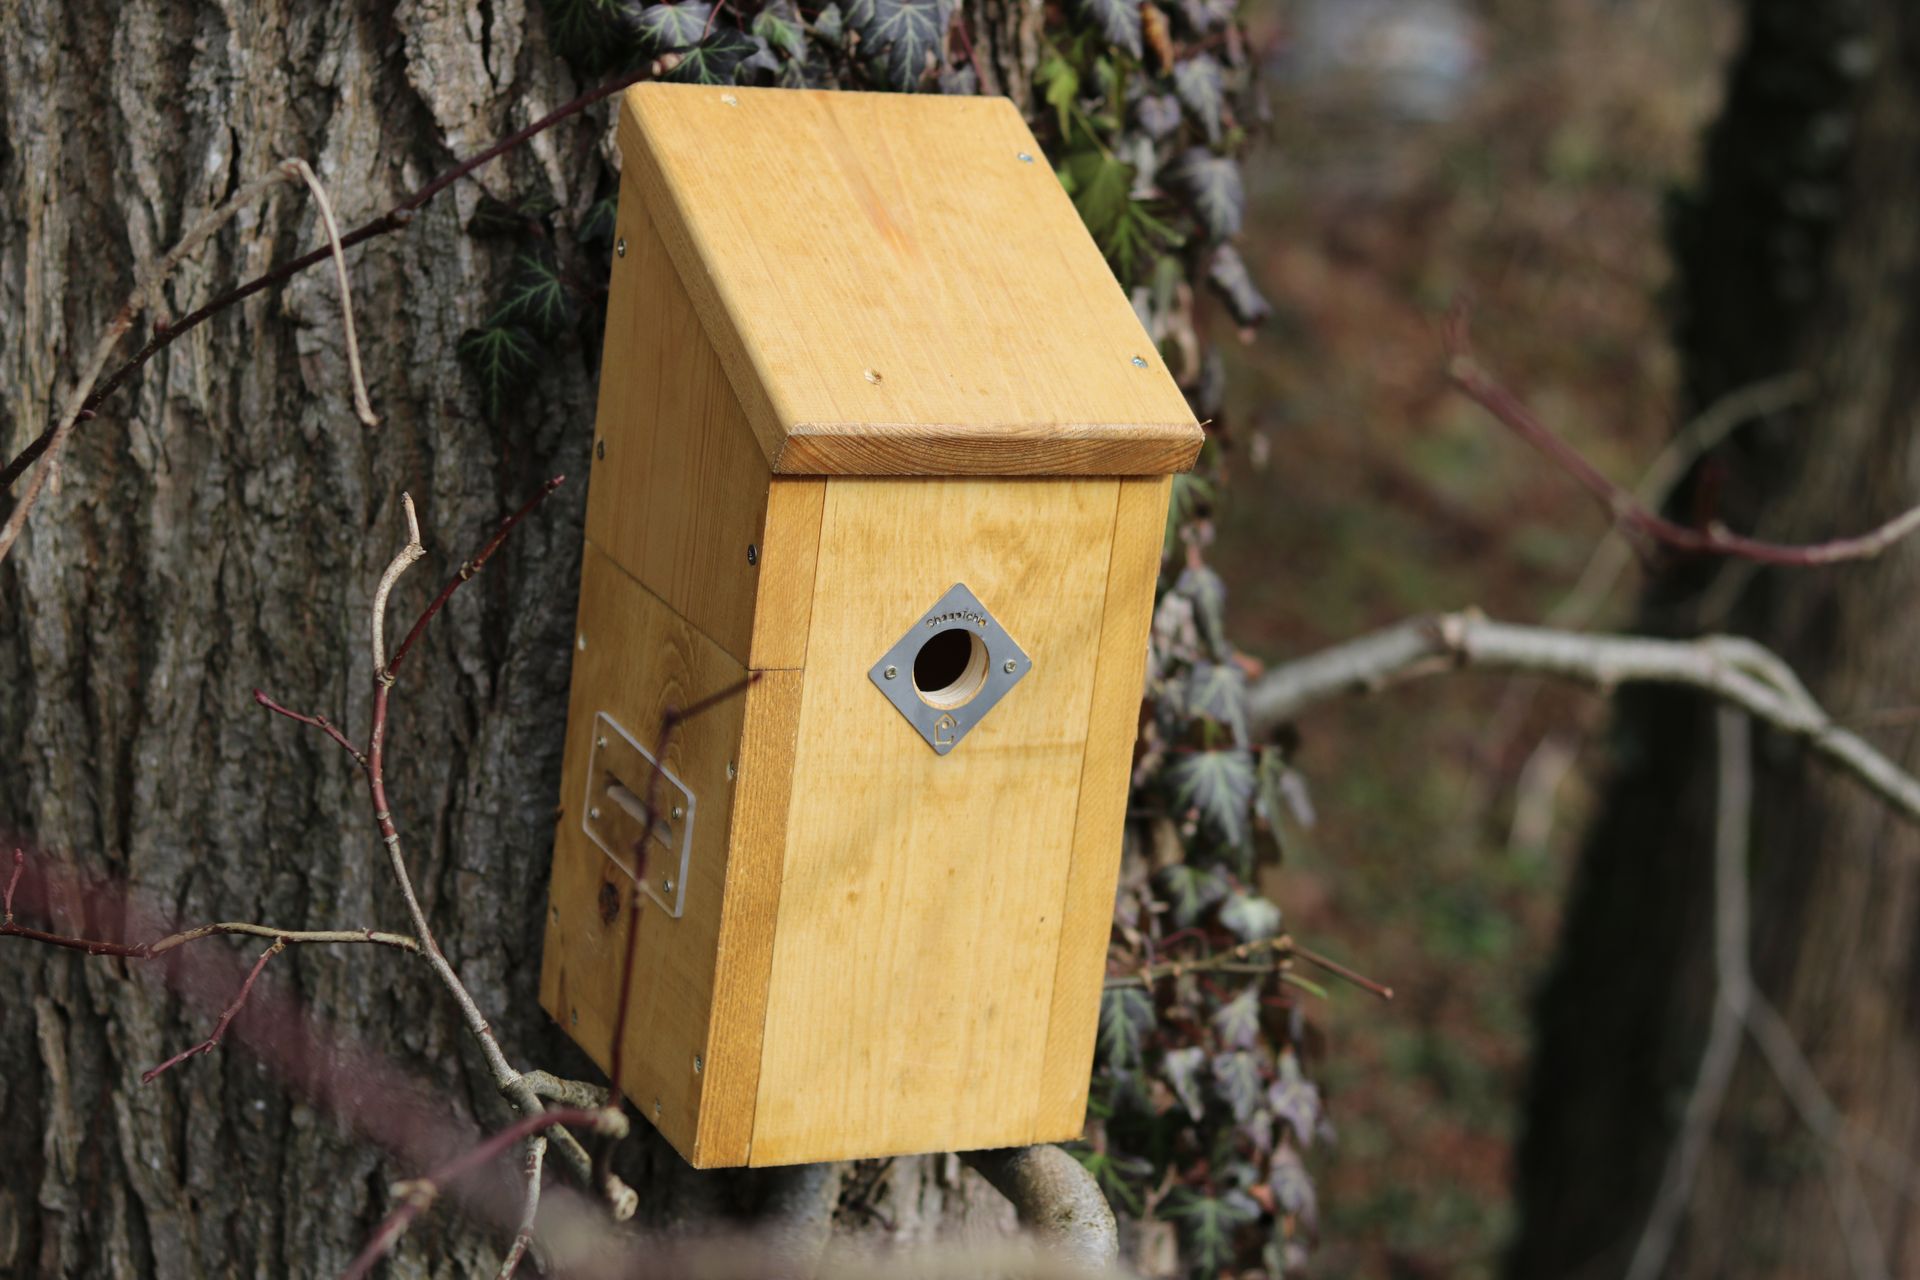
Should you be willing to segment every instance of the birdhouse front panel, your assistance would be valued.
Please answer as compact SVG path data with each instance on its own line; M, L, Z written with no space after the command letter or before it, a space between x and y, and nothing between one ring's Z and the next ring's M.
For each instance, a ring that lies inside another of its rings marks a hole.
M1083 1119L1171 471L1192 462L1200 430L1018 115L1005 102L649 85L630 91L621 114L622 178L542 986L543 1003L668 1138L694 1165L761 1165L1023 1144L1077 1136Z

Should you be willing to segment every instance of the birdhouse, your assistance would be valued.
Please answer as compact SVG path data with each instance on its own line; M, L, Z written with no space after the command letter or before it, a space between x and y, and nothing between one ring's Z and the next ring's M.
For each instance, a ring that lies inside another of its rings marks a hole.
M1203 439L1188 406L1018 112L1006 100L643 84L627 92L619 119L621 177L542 979L543 1006L604 1069L618 1058L622 1090L694 1166L759 1166L1068 1140L1082 1131L1171 473L1190 466Z

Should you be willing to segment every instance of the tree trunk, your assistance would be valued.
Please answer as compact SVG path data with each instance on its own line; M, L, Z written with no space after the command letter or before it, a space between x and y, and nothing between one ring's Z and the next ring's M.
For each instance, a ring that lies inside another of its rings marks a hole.
M1722 118L1710 136L1702 188L1677 219L1681 348L1695 405L1766 375L1806 368L1819 390L1805 411L1749 431L1739 448L1710 463L1677 515L1715 515L1786 541L1808 541L1863 528L1920 500L1920 457L1913 451L1920 376L1920 13L1898 0L1809 5L1793 0L1748 0L1749 27ZM1715 762L1710 713L1695 699L1659 693L1622 705L1616 736L1620 767L1576 880L1558 966L1539 998L1540 1039L1517 1178L1522 1220L1510 1271L1513 1276L1620 1276L1643 1228L1699 1064L1713 987L1711 851ZM1826 1091L1854 1128L1911 1159L1920 1153L1920 832L1784 743L1756 733L1751 962L1761 991L1786 1018ZM1826 1171L1830 1149L1810 1132L1750 1040L1733 1075L1665 1275L1815 1277L1872 1274L1871 1253L1894 1275L1920 1274L1920 1223L1900 1189L1863 1172L1873 1229L1843 1227ZM1869 564L1812 570L1686 565L1664 576L1646 606L1649 627L1674 632L1721 628L1749 633L1785 655L1822 703L1840 715L1916 703L1913 632L1920 619L1920 544L1909 541ZM1874 737L1910 770L1920 768L1920 735L1883 726Z
M514 247L466 234L483 186L499 196L551 195L564 228L613 187L605 107L559 128L438 197L407 229L348 253L377 430L354 419L332 271L316 268L221 314L158 356L76 436L62 475L0 573L0 832L17 832L33 867L75 866L186 923L240 918L291 928L406 928L356 769L328 740L253 705L254 686L365 735L370 703L369 604L380 571L402 540L400 492L418 501L428 557L397 589L390 626L404 626L496 521L556 472L574 477L442 616L396 687L389 785L429 918L516 1065L591 1078L594 1072L537 1008L541 923L560 758L599 342L597 316L551 345L531 393L497 420L485 414L455 345L497 302ZM178 4L157 0L0 0L0 387L0 458L43 430L84 353L150 262L204 209L289 156L309 159L347 227L387 208L462 157L573 96L582 86L549 48L539 9L520 0ZM389 1181L418 1173L336 1123L236 1042L143 1085L140 1072L205 1037L233 987L180 995L143 965L0 940L0 1275L335 1275L390 1206ZM468 1034L425 968L368 947L292 947L262 979L431 1088L448 1113L490 1130L511 1118ZM321 240L314 203L298 185L276 187L179 272L166 297L174 316ZM1013 1212L951 1157L898 1162L845 1226L921 1238L967 1220L1005 1231ZM751 1213L780 1190L769 1177L694 1175L642 1123L624 1151L646 1225ZM402 1243L393 1275L468 1275L490 1267L509 1233L440 1208ZM193 945L224 950L243 973L259 950L217 937ZM603 274L598 258L563 243L562 259ZM107 927L97 912L60 919L68 931Z

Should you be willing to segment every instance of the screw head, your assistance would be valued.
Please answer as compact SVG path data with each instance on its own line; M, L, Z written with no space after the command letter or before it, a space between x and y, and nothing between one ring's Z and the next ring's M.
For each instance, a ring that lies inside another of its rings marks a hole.
M595 742L596 747L603 749L607 747L608 741L605 735L597 735Z
M587 646L587 642L583 632L577 636L576 646L579 651L584 651Z
M596 442L595 449L595 456L596 460L604 460L606 449L604 438Z
M675 804L670 811L670 816L673 821L678 821L684 818L685 814L684 806Z
M625 239L622 237L616 241L615 251L617 257L625 258L627 252Z
M736 107L738 106L738 101L737 96L731 93L722 94L721 101L725 105Z
M737 776L737 766L735 762L729 761L726 768L726 775L729 781L735 780Z
M747 551L747 563L751 566L757 565L758 559L757 544L749 544Z
M1016 662L1012 659L1007 659L1003 664L1003 671L1011 675L1016 669Z
M703 1069L703 1057L699 1054L695 1054L693 1060L693 1072L697 1075L701 1073Z
M653 1114L656 1119L660 1117L662 1108L660 1099L656 1098L653 1105Z
M1135 367L1142 368L1146 368L1149 362L1143 357L1137 355L1131 358L1131 362Z
M594 806L589 808L589 817L593 820L598 820L601 815L600 807Z
M577 1008L570 1009L570 1021L572 1025L578 1025L579 1020Z
M898 674L898 667L890 665L884 669L883 674L884 678L891 680L896 678Z
M663 882L663 891L668 894L672 894L675 890L675 880L671 877L666 877Z
M863 371L863 376L866 381L873 385L880 385L883 381L883 377L881 373L874 369L869 368Z
M1034 158L1030 153L1024 152L1019 152L1017 158L1020 162L1026 164L1033 164Z

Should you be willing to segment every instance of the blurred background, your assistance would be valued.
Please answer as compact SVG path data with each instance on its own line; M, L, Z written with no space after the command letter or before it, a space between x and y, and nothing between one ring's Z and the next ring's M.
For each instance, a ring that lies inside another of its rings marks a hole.
M1667 300L1672 272L1663 215L1674 189L1693 179L1741 28L1737 5L1649 0L1264 0L1249 12L1255 48L1268 48L1273 137L1249 159L1247 259L1276 310L1271 323L1229 354L1230 460L1213 559L1231 588L1229 627L1255 657L1282 661L1419 612L1477 606L1506 621L1543 621L1565 606L1607 526L1602 513L1557 472L1445 384L1438 321L1455 298L1472 301L1478 355L1520 385L1533 407L1610 475L1632 482L1674 431L1680 401ZM1297 762L1312 784L1317 824L1292 842L1268 892L1287 909L1293 933L1395 988L1391 1006L1344 988L1314 1012L1328 1042L1320 1075L1340 1137L1316 1157L1324 1229L1311 1274L1327 1276L1495 1275L1514 1224L1510 1182L1525 1085L1531 1002L1551 960L1561 906L1603 764L1606 705L1576 691L1472 674L1323 708L1304 719ZM1638 569L1631 566L1611 594L1581 600L1599 627L1632 625Z

